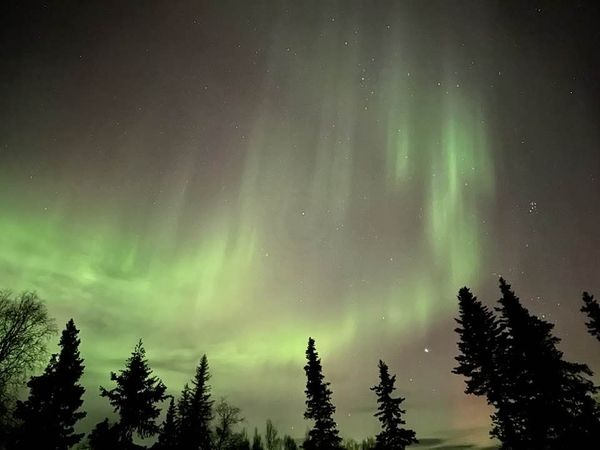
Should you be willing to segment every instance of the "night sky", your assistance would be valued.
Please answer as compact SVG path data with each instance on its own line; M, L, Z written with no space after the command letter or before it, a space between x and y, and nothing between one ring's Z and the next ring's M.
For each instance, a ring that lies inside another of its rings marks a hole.
M272 418L281 431L300 438L304 433L304 352L308 336L315 337L337 409L336 418L343 436L361 438L377 432L374 395L368 388L377 382L377 360L382 357L396 374L399 392L406 397L407 421L420 438L437 438L446 443L488 444L489 412L483 399L463 395L463 379L450 373L457 351L453 319L457 312L456 291L465 284L490 305L498 298L497 276L504 275L530 310L553 322L568 359L586 362L600 372L600 348L587 333L579 310L581 290L600 294L600 16L594 2L389 1L191 1L1 2L0 20L0 288L37 290L60 326L72 316L80 329L86 368L86 428L108 414L109 404L98 396L98 385L110 386L109 371L119 369L139 338L143 337L151 365L175 395L191 376L202 352L210 359L214 395L241 407L250 428Z

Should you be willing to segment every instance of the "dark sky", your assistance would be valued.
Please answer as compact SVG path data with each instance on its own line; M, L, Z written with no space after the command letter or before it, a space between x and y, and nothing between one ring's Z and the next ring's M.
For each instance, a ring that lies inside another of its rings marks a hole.
M466 284L490 305L498 298L497 276L506 276L529 309L555 323L566 356L600 370L600 352L586 332L578 306L582 289L600 294L600 94L600 19L596 2L564 1L185 1L3 1L0 11L0 287L37 290L60 323L73 316L81 330L86 367L88 426L110 409L97 394L98 384L109 385L109 371L118 369L139 337L144 337L150 362L174 394L190 376L202 352L209 355L214 393L242 407L250 428L270 417L282 431L300 437L308 425L302 420L304 379L302 367L307 336L315 337L332 388L342 435L358 438L375 433L373 386L380 357L397 373L399 392L406 397L407 420L421 438L435 438L438 445L489 444L486 402L463 395L463 380L450 374L457 350L453 331L457 289Z

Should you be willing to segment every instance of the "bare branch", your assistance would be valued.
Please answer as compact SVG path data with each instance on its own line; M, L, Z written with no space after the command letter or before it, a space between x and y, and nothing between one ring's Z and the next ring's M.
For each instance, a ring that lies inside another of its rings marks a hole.
M36 368L46 354L46 346L49 337L56 332L55 323L49 318L45 304L34 292L24 292L16 297L9 291L0 291L0 396L4 397L13 389L25 380L28 374Z

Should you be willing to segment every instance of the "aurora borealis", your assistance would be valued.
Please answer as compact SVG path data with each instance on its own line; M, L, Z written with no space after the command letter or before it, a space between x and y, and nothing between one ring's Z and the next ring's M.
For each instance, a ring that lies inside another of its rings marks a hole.
M438 438L448 443L487 444L488 414L484 401L463 395L463 379L450 374L456 352L454 322L457 289L466 284L490 304L497 298L497 275L506 276L530 310L555 320L566 356L600 370L600 353L587 333L578 308L582 289L600 294L600 150L598 95L598 35L592 3L529 2L179 1L52 2L2 6L0 97L0 288L37 290L61 326L72 316L81 330L89 426L109 409L96 391L121 364L141 336L152 366L174 395L191 376L201 354L208 354L214 393L241 407L249 428L271 417L282 432L303 436L304 352L308 335L315 338L332 391L342 436L361 438L376 431L375 400L368 388L375 383L379 357L398 375L398 391L406 397L407 421L420 438Z

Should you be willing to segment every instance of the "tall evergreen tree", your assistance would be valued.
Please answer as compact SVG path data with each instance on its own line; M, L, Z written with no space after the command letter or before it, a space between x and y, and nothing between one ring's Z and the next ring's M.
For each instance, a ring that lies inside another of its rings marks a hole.
M597 390L588 378L592 373L586 365L564 361L562 352L555 347L561 340L552 335L553 325L530 314L505 280L500 277L500 289L502 294L497 311L501 314L500 327L504 337L502 346L497 353L505 385L504 394L512 408L504 408L507 419L514 427L514 434L503 441L504 448L515 449L547 449L570 448L576 445L586 448L596 446L599 427L597 407L592 396Z
M59 353L53 355L43 374L39 376L32 377L27 384L30 389L29 398L24 402L18 402L15 413L15 417L22 422L17 432L17 441L16 448L28 449L41 448L52 450L66 450L79 442L84 434L75 433L74 425L87 414L79 410L83 403L82 397L85 389L78 383L84 371L83 360L80 356L79 349L80 340L78 336L79 332L71 318L62 333L59 344L61 349Z
M375 416L381 422L382 430L376 437L376 449L381 450L403 450L412 443L418 443L414 431L401 426L406 424L402 416L407 412L401 409L400 405L405 399L401 397L391 397L395 389L395 375L390 376L388 367L381 359L378 364L380 383L370 388L376 393L378 406Z
M591 295L587 292L583 292L583 300L584 304L581 308L581 311L585 313L590 321L586 323L586 325L589 333L593 336L600 340L600 305L597 300L595 300L593 295Z
M460 353L456 358L458 365L452 372L464 376L466 385L465 393L480 396L486 396L487 402L495 408L495 412L492 416L492 422L493 426L490 434L502 442L514 439L514 427L510 419L509 411L512 407L511 403L507 401L505 390L505 380L500 371L502 361L498 361L498 356L503 344L504 337L500 330L498 321L491 310L477 299L466 286L459 290L458 296L459 306L459 316L456 320L458 326L455 330L459 336L458 346Z
M177 440L178 436L177 429L177 420L176 413L177 413L173 397L171 397L165 418L160 430L156 448L159 450L173 450L178 448L178 444Z
M466 394L485 395L490 391L496 363L494 359L500 334L498 325L493 313L474 296L466 286L459 290L458 296L459 304L459 318L455 319L459 326L455 330L459 336L458 346L461 353L455 358L459 364L453 371L453 373L466 376Z
M264 448L261 435L258 433L258 429L256 428L255 427L252 442L251 450L264 450Z
M157 404L166 398L165 392L166 388L160 379L152 375L152 371L145 356L145 351L141 339L127 360L125 369L121 370L119 374L111 372L111 380L116 383L116 387L110 390L100 387L101 396L108 398L110 403L119 415L119 426L121 442L125 446L131 446L133 434L138 433L141 438L153 436L159 431L159 427L155 422L160 413L160 409Z
M314 427L308 432L308 435L302 447L307 450L331 450L341 448L341 439L338 434L337 426L333 418L335 411L335 407L331 400L332 391L329 388L329 382L325 382L322 372L321 361L316 350L314 339L309 337L306 353L307 363L304 368L307 378L307 383L305 392L307 397L306 402L306 410L304 414L305 419L314 420Z
M294 439L290 436L286 434L283 438L282 443L283 450L298 450L298 447Z
M597 390L589 379L591 372L587 366L564 361L562 353L556 347L560 340L552 335L553 325L530 314L502 277L499 285L502 294L497 311L500 315L499 320L465 288L459 290L459 326L456 330L460 336L459 347L461 354L456 358L459 365L453 372L467 376L467 393L486 396L489 404L495 407L491 434L501 440L503 449L548 449L571 448L574 444L593 446L600 425L598 421L598 408L592 396Z
M210 450L212 441L210 423L213 418L212 407L214 402L211 398L211 388L208 383L210 376L208 362L206 355L203 355L196 370L195 376L192 382L192 388L187 387L187 394L185 387L180 406L180 448L187 450Z
M189 415L191 390L188 383L186 383L177 402L176 411L176 421L177 439L182 449L188 448L184 444L185 431L184 431L189 420Z

